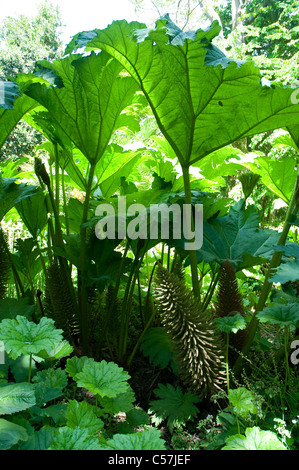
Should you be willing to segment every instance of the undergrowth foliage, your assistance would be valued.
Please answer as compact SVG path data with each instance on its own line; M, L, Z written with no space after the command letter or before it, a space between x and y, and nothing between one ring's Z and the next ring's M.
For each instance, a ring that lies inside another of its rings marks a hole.
M181 279L159 264L156 273L156 298L158 303L157 307L161 322L171 339L176 360L178 364L181 378L190 388L194 392L203 397L209 396L222 390L225 385L225 369L223 348L221 338L212 318L207 313L202 311L199 301L193 297Z
M4 298L6 293L8 280L9 280L10 270L9 250L6 239L5 235L2 229L0 227L0 299Z

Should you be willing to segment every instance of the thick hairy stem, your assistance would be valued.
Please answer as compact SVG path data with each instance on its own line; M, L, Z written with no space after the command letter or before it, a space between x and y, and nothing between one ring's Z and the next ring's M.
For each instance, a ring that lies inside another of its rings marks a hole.
M87 270L86 243L86 227L82 227L87 221L88 216L89 202L91 194L94 174L95 170L95 163L91 163L90 166L85 198L83 209L83 214L81 226L81 244L80 267L79 301L80 321L80 325L82 337L84 354L87 354L89 349L88 340L88 323L89 313L88 296L87 289L85 283L85 278Z
M190 250L189 252L191 271L193 293L196 298L200 298L199 278L198 273L196 250ZM190 205L192 208L191 192L190 181L189 171L189 167L182 167L184 184L185 196L185 201L186 205ZM192 209L191 212L191 229L193 233L194 231L195 224Z

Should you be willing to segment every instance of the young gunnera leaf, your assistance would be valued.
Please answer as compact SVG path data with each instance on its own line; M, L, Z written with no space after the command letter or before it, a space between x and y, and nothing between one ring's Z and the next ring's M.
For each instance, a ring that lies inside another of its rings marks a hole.
M103 421L97 417L96 412L96 408L92 405L84 401L80 402L75 400L71 400L68 404L66 413L67 423L66 423L68 427L74 429L79 428L87 430L88 434L95 435L100 431L104 425Z
M201 400L196 395L190 392L183 393L180 387L175 388L169 384L165 386L160 383L158 389L154 390L155 395L160 399L155 400L150 403L151 408L159 418L167 419L167 425L172 433L175 427L179 427L195 417L198 413L198 408L194 405Z
M239 387L234 390L229 390L228 397L229 401L233 407L235 412L240 416L245 418L249 413L256 414L256 408L254 404L254 396L250 391L243 387Z
M126 412L130 411L133 407L133 403L135 400L135 396L133 391L129 385L127 392L121 393L114 397L103 396L100 400L100 404L103 408L103 413L108 413L112 415L121 412Z
M8 421L4 419L0 419L0 450L7 450L19 442L20 440L25 441L28 439L28 435L26 429L14 423Z
M226 445L221 450L287 450L285 446L281 442L276 435L276 434L270 431L263 431L258 427L251 428L247 428L245 432L245 436L238 434L229 437L226 441Z
M127 391L129 386L127 381L130 377L129 374L116 364L112 362L107 363L104 359L103 361L99 362L94 361L83 366L82 371L76 374L74 378L79 386L87 389L93 394L101 396L115 397L118 395Z
M24 317L19 315L14 319L4 319L0 324L0 338L4 343L6 352L14 359L22 355L32 354L37 355L42 351L51 350L56 343L62 341L63 339L62 335L63 331L59 330L54 327L54 320L44 317L40 320L39 324L29 321Z
M36 402L34 390L34 385L27 383L13 383L0 387L0 415L6 415L14 413L25 410L35 405Z
M236 313L235 315L230 316L216 319L216 323L217 323L220 330L221 331L227 333L231 333L229 332L237 333L241 328L241 330L246 328L246 324L245 320L241 314L240 313Z
M53 440L49 447L50 450L104 450L103 447L99 444L99 440L95 437L92 437L89 433L87 429L83 429L80 427L76 427L75 429L66 426L59 428L55 435Z
M75 356L71 358L67 359L66 365L65 368L66 372L71 376L69 377L75 378L75 377L78 373L82 371L83 367L86 365L92 364L94 361L94 359L83 356L79 358Z
M149 428L149 429L132 434L115 434L112 439L108 440L105 445L105 449L122 450L165 450L165 442L162 438L159 430L155 428Z
M50 368L45 370L40 371L33 377L32 381L36 384L35 389L37 399L37 403L44 403L55 399L61 396L64 388L67 386L67 375L65 371L60 368L54 369Z

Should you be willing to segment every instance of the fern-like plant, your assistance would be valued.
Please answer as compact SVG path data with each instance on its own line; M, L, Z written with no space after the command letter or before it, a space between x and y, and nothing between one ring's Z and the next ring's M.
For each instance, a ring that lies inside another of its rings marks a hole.
M1 227L0 228L0 299L3 299L5 296L7 288L7 284L9 279L10 273L10 256L6 238L4 233Z
M239 289L234 266L227 260L220 266L219 276L217 298L216 315L221 318L230 316L239 313L244 317L245 313L241 294ZM230 344L233 348L233 350L241 351L247 336L247 329L243 330L239 330L236 334L230 334ZM232 363L237 359L235 351L230 351L229 358Z
M199 301L194 298L180 278L159 265L156 274L156 289L157 309L163 325L171 339L173 346L175 358L179 368L179 372L183 382L195 393L202 397L207 397L223 389L226 382L224 357L222 339L213 321L206 312L202 311Z
M76 339L79 334L78 307L71 294L70 289L61 267L56 263L54 263L47 268L47 297L46 306L47 314L54 319L56 327L60 328L64 331L66 338L74 344L76 344Z

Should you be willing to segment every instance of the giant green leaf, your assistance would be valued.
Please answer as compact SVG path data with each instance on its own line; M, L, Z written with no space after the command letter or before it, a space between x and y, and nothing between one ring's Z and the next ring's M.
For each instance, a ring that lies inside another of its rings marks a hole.
M117 61L112 59L107 53L93 54L83 57L76 54L51 63L47 63L47 67L53 70L62 80L64 87L60 88L50 87L45 84L36 83L31 85L26 93L37 101L47 109L54 123L62 128L64 132L73 143L85 156L91 162L96 163L103 154L117 125L117 120L120 114L130 103L137 88L135 82L129 77L121 73L123 68Z
M287 304L276 304L267 307L257 314L257 317L261 322L280 325L281 327L288 326L299 326L299 303L289 303Z
M294 89L263 85L259 71L253 61L237 62L229 59L210 42L220 33L220 26L216 21L206 30L185 33L175 26L168 17L157 21L155 29L145 28L145 25L135 22L115 21L104 30L95 30L96 35L89 41L86 32L84 38L79 33L73 40L69 50L75 45L86 44L86 50L105 50L119 61L136 81L148 100L160 129L179 159L182 166L187 167L212 152L237 140L242 137L296 124L298 120L299 104L292 103L291 96Z
M276 231L268 229L260 229L258 212L254 206L243 207L243 201L241 200L232 207L227 215L213 219L208 222L204 222L203 229L203 244L201 249L197 251L197 258L199 262L203 260L208 263L216 261L217 263L221 264L227 259L239 270L259 264L273 253L273 243L277 243L279 235Z
M16 183L17 178L3 178L0 173L0 222L5 215L5 214L17 204L22 201L26 198L34 196L36 193L37 189L35 186L24 183Z
M48 219L48 215L45 203L45 195L41 189L37 189L36 194L32 197L28 197L19 202L16 207L24 223L34 239L41 233L47 223Z
M10 100L6 102L6 106L2 106L0 101L0 149L11 132L17 124L23 117L27 113L32 112L40 105L35 100L24 94L28 86L33 82L40 79L31 75L21 74L17 76L17 77L12 87L10 84L10 91L14 93ZM6 93L5 95L6 99L8 96ZM4 82L8 84L12 82ZM9 85L5 85L6 88Z
M285 262L281 263L279 267L275 269L275 273L270 277L271 282L284 284L290 281L292 282L296 282L299 278L299 259L290 259Z
M121 186L121 177L127 177L140 159L142 155L141 150L135 151L124 151L121 146L114 144L110 144L107 148L102 158L98 164L96 170L96 174L103 197L107 198L111 197L116 190Z

